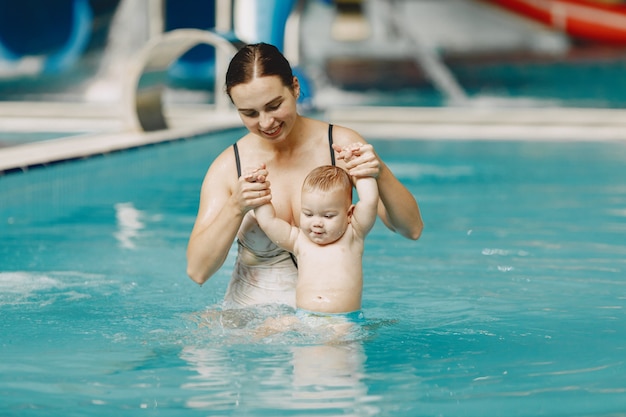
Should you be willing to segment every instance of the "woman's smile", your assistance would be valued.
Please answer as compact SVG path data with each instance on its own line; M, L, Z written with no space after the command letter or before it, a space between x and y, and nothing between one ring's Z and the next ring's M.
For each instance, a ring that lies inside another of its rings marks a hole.
M271 137L275 137L279 135L281 133L282 129L282 123L270 129L264 130L265 129L260 129L261 132L266 136Z

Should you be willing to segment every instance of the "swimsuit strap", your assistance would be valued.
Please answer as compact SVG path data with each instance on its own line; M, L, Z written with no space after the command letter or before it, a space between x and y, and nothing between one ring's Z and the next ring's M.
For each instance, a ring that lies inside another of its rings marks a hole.
M328 137L330 152L331 159L331 163L334 167L336 164L334 151L332 147L333 141L332 133L333 125L329 123Z
M241 175L241 165L238 148L237 143L234 143L233 146L234 153L235 155L237 172L238 174L238 179Z

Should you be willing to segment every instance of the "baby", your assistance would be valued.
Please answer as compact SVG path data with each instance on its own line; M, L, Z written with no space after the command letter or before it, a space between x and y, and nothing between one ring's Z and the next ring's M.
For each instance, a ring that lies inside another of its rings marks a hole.
M304 181L301 192L301 207L298 228L275 216L274 206L270 203L255 208L255 214L259 225L274 243L295 255L298 267L298 280L296 290L296 316L302 319L303 316L324 317L339 315L352 319L361 317L361 303L363 282L362 258L364 250L364 240L376 221L379 197L376 179L371 177L354 178L359 201L353 205L352 192L352 181L349 174L341 168L329 165L316 168L310 172ZM359 155L361 144L354 144L342 150L343 158L347 161ZM256 170L244 178L249 181L263 182L267 179Z

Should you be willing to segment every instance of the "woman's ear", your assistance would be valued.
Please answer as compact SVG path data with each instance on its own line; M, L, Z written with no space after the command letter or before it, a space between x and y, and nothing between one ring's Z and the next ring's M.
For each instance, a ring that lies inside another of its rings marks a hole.
M300 86L298 78L295 75L293 78L292 89L297 100L298 97L299 99L300 93Z

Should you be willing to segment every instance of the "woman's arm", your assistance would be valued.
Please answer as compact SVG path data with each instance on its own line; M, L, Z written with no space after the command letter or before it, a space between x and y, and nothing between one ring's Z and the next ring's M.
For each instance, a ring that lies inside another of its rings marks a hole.
M382 204L379 204L379 215L388 228L396 232L409 239L416 240L420 238L423 228L423 222L417 202L415 198L393 174L385 164L381 162L381 168L377 179L380 198Z
M362 137L350 129L340 128L337 133L341 133L341 140L348 142L362 142L361 155L346 162L346 168L351 175L355 177L371 176L377 179L380 201L378 212L381 219L389 229L394 231L409 239L416 240L420 237L423 229L423 222L416 199L394 175L378 156L371 145L366 143ZM338 158L342 160L342 147L340 143L332 146L338 154Z
M202 184L198 214L188 242L187 253L187 273L193 281L201 285L209 279L223 264L235 238L244 216L248 211L259 205L264 204L270 201L269 191L264 183L251 183L242 178L230 181L226 179L237 177L233 170L235 165L234 157L228 157L226 152L216 159L209 169Z

